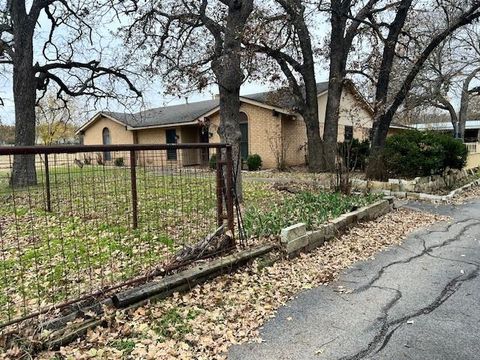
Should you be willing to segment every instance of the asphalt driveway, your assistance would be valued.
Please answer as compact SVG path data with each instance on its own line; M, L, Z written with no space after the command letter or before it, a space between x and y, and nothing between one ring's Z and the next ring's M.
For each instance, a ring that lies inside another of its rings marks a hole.
M460 206L438 206L414 204L408 206L448 215L454 218L453 223L442 223L413 234L401 245L379 254L375 259L358 264L344 273L336 283L303 292L294 300L280 310L277 316L265 325L261 332L264 343L235 346L229 351L229 359L353 359L456 359L480 359L480 232L480 200Z

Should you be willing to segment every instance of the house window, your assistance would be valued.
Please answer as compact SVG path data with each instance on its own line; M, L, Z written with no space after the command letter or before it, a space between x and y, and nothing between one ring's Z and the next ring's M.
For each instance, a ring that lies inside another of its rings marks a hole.
M110 145L111 143L111 139L110 130L106 127L105 127L102 132L102 139L103 145ZM105 151L103 154L104 161L110 161L111 159L111 154L109 151Z
M353 126L345 126L344 129L344 140L345 142L353 140Z
M248 127L248 117L245 112L240 112L239 118L239 122L241 134L240 149L241 156L243 160L246 160L249 154L249 145L248 140L249 136Z
M169 144L175 144L177 143L177 139L176 130L174 129L169 129L167 130L166 131L166 143ZM177 160L177 153L176 149L168 149L167 152L167 160L171 160L173 161Z

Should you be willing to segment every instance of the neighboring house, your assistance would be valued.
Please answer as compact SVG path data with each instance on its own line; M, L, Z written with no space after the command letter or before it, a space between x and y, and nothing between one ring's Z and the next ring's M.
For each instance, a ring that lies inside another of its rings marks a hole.
M413 129L411 126L401 124L392 122L388 130L387 137L401 133Z
M429 130L432 131L437 131L447 133L454 135L454 125L450 122L438 122L434 123L423 123L413 124L410 126L421 131ZM475 143L480 141L480 120L466 120L465 137L465 143Z
M219 100L211 100L171 106L153 109L134 114L107 112L100 112L78 129L77 134L82 135L84 145L103 144L148 144L171 143L220 143L218 131L220 121L219 110ZM240 125L242 133L241 150L242 157L246 158L249 154L259 154L263 161L263 168L275 168L282 162L288 166L305 164L306 154L306 127L301 117L292 106L292 96L278 91L241 96ZM368 138L373 121L372 109L351 83L348 83L342 96L338 136L338 142L356 138L362 140ZM174 151L168 152L166 161L181 161L183 166L194 165L206 165L210 155L207 151L188 150L182 152L181 160L178 153ZM326 109L328 82L317 84L320 128L322 133ZM146 154L139 160L149 164L154 163L153 155Z

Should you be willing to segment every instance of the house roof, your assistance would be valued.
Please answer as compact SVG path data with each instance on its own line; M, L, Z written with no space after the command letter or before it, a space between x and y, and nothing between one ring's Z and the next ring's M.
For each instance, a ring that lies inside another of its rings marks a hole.
M195 122L203 117L208 116L218 111L219 107L219 99L215 99L185 104L161 107L147 110L136 113L130 113L110 112L104 111L99 113L78 129L77 133L84 131L100 117L105 116L125 126L131 130L156 127L165 127L175 125L190 124ZM288 114L292 114L294 107L294 101L291 93L287 90L278 90L239 96L240 100L246 102L252 102L257 105L272 109ZM328 82L321 82L317 84L317 95L324 94L328 89ZM361 100L365 101L362 96Z
M390 128L399 129L413 129L413 127L408 125L401 124L392 122L390 126Z
M449 131L453 131L454 129L453 124L450 122L440 122L436 123L424 123L412 124L411 127L412 127L419 130L426 130ZM480 129L480 120L469 120L467 121L466 122L466 129Z
M103 112L103 114L112 117L133 128L175 124L190 122L200 117L219 105L219 99L210 100L177 105L156 108L147 110L133 114L120 113L116 112Z
M288 89L280 89L280 90L264 92L246 95L242 95L241 98L243 98L270 105L286 109L293 109L295 105L293 97L291 93ZM321 94L328 90L328 82L321 82L316 84L317 86L317 95Z

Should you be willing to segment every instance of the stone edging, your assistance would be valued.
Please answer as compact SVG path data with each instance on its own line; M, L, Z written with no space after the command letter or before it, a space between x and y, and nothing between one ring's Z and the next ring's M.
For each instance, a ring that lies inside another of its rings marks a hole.
M424 193L404 192L390 192L391 196L402 199L416 200L429 201L439 203L443 203L447 202L452 201L454 197L475 186L480 185L480 179L477 179L459 188L452 191L446 195L436 195Z
M282 230L281 235L281 246L284 253L288 258L292 258L305 251L310 251L322 245L339 233L363 220L373 220L391 211L393 207L393 197L385 197L385 199L359 209L350 213L344 214L337 218L322 226L319 230L307 232L305 224L301 223L291 226Z

